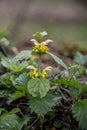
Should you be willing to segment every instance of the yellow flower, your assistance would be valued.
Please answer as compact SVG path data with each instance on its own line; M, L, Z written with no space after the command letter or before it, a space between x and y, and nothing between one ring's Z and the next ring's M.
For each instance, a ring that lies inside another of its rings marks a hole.
M38 76L37 72L33 70L34 71L29 72L29 76L33 78L37 78Z
M31 72L29 72L29 76L32 77L38 77L37 68L35 68L35 67L31 65L26 68L31 70Z
M51 66L47 66L43 71L51 71L52 69L52 67Z
M45 45L48 45L48 43L53 42L53 41L49 39L45 41L43 41L44 46Z
M46 53L49 49L47 46L42 43L38 45L36 45L33 47L33 51L39 53Z
M36 68L34 66L30 65L26 68L29 69L36 70Z
M46 53L49 49L47 46L49 42L52 42L52 40L49 40L49 39L40 43L36 40L34 39L30 40L35 43L33 44L36 46L33 47L33 51L41 54Z
M48 78L48 76L49 76L47 72L43 71L42 76L44 78Z
M31 40L34 44L35 45L42 44L40 43L35 39L31 39ZM49 39L48 40L41 42L45 45L46 45L51 42L53 41Z
M51 68L53 67L50 66L46 67L44 70L43 68L42 76L47 78L49 76L47 72L47 71L51 71L53 69Z
M30 40L36 45L40 44L39 43L37 40L33 39Z
M44 78L48 78L49 76L47 72L47 71L51 71L52 69L52 67L50 66L47 67L40 72L39 71L38 69L31 65L30 66L26 67L32 71L29 72L29 76L33 78L38 78L43 77Z

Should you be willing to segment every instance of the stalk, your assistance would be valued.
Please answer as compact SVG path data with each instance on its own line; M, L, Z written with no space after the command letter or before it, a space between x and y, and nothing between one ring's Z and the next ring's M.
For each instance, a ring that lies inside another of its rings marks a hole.
M41 115L40 117L40 130L43 130L43 127L44 119Z
M42 65L41 61L42 63L41 58L41 54L39 54L39 59L38 66L39 72L40 74L42 70L42 66L40 65Z

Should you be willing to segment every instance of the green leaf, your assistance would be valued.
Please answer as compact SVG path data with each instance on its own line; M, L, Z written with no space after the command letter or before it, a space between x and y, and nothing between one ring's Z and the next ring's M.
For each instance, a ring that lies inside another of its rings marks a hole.
M72 108L73 117L76 118L76 119L79 123L79 127L83 129L84 130L84 129L87 130L87 100L80 100L74 104Z
M24 74L20 74L18 78L15 80L17 84L21 86L25 86L27 83L29 79L29 75L28 77L27 73L22 73Z
M87 55L84 55L79 52L77 52L74 59L76 62L82 65L86 64L87 62Z
M62 90L63 90L70 96L74 99L77 99L78 97L78 90L76 89L74 89L70 87L68 89L66 88L62 88Z
M9 64L11 63L11 59L5 57L1 59L1 63L3 67L8 68L9 68Z
M49 52L47 52L55 61L57 63L66 69L67 69L67 66L66 65L60 58L53 54Z
M62 78L55 80L52 82L59 84L68 86L73 88L71 91L69 88L65 90L66 89L62 88L71 96L75 97L79 97L80 95L80 97L85 93L87 92L87 85L85 84L80 83L78 80L71 80L67 78Z
M80 96L81 95L85 93L87 93L87 84L80 84L79 89L78 87L79 91Z
M45 31L44 31L40 33L42 34L40 35L45 36L49 34Z
M29 116L25 116L22 118L21 118L14 113L20 112L19 111L19 109L17 108L12 109L9 113L8 111L4 111L4 115L2 112L2 115L0 117L0 130L22 130L22 129L26 124L27 126L28 121L29 123L30 117Z
M3 58L4 58L4 54L3 56L2 52L0 52L0 61L2 57ZM0 69L1 67L1 62L0 64Z
M25 69L28 65L28 63L27 62L23 62L21 63L17 61L17 63L12 62L12 63L9 64L9 69L15 72L20 72Z
M2 98L7 96L9 94L9 90L3 89L5 90L0 90L0 99L2 96Z
M19 130L18 125L18 118L15 114L11 114L5 113L7 114L2 114L4 115L0 116L0 130Z
M7 103L9 104L14 101L20 98L25 96L26 95L22 92L18 91L14 92L16 93L10 94L9 95Z
M20 110L19 108L18 108L14 108L8 113L15 114L21 111Z
M28 83L28 92L34 97L38 97L42 98L42 97L46 96L46 95L50 88L50 83L48 79L42 78L32 78L34 79L30 79Z
M3 58L1 61L2 66L11 70L15 72L19 72L26 68L28 65L28 63L26 62L19 63L21 62L17 61L13 60L15 59Z
M27 124L30 120L31 118L28 116L24 116L24 117L20 119L19 126L19 130L22 130L24 126L25 128L25 124L26 126Z
M23 91L21 92L27 93L27 84L29 80L29 75L28 77L27 73L22 73L24 74L20 74L18 78L15 80L16 84L15 86L18 91Z
M77 80L71 80L67 78L59 78L61 79L54 80L54 82L59 84L66 85L71 87L76 88L79 86L79 81Z
M1 116L2 112L8 112L4 109L6 108L0 108L0 114Z
M31 56L32 51L28 50L23 50L25 51L20 51L22 52L18 53L18 55L16 55L13 59L16 61L27 59L29 59Z
M45 36L49 34L45 31L41 32L37 32L32 36L36 36L40 38L41 39Z
M48 93L45 97L41 98L35 97L31 98L29 102L29 106L31 110L31 112L35 112L38 116L44 116L46 114L50 111L52 111L52 108L55 106L60 104L61 98L61 97L56 96L50 93Z
M0 30L0 39L8 35L9 33L6 28L2 28L4 29Z
M1 81L4 88L4 86L10 88L12 87L10 86L13 86L11 77L15 76L10 73L6 73L1 76Z

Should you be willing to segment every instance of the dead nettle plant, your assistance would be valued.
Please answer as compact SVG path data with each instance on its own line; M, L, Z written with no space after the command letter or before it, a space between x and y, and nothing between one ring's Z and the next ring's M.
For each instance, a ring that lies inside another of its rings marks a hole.
M87 88L87 84L83 83L78 80L79 74L83 73L85 70L84 68L78 65L74 65L67 67L65 63L58 57L51 53L48 46L52 40L48 39L44 41L44 38L47 34L47 32L38 32L33 36L38 37L39 40L33 39L31 39L33 45L32 50L26 50L22 51L14 57L13 58L9 58L3 57L1 60L1 68L5 70L4 71L3 73L0 77L0 102L1 100L0 107L0 128L1 130L5 129L10 130L27 130L31 129L32 125L32 120L38 119L40 125L40 129L48 129L43 126L48 122L53 122L48 125L47 123L47 127L53 126L62 130L64 128L68 129L72 128L75 129L79 128L83 129L87 129L87 102L86 98ZM61 73L57 73L57 74L53 76L51 75L54 68L49 65L43 69L42 65L42 61L43 55L48 55L52 57L54 61L58 63L58 65L61 65L64 69ZM59 115L62 117L57 117L58 119L59 120L55 120L56 116L57 116ZM70 113L68 116L65 110L69 112ZM76 121L78 122L78 125L75 125ZM51 119L48 121L48 117ZM66 119L63 117L65 115ZM71 119L69 118L72 117Z

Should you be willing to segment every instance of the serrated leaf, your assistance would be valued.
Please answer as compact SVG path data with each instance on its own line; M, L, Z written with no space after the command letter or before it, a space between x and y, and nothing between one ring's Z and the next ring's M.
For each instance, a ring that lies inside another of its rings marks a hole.
M21 62L23 63L18 62L16 63L10 63L9 65L9 69L15 72L20 72L26 68L28 64L27 62Z
M74 92L73 90L68 94L72 93L70 94L76 94L77 93L76 97L77 96L80 96L87 92L87 85L85 84L80 83L78 80L71 80L67 78L61 78L53 81L55 82L53 83L57 83L62 85L66 85L70 87L74 88ZM69 90L66 91L69 92ZM74 97L75 97L75 96L74 95Z
M61 78L57 80L54 80L54 83L56 83L70 87L68 88L64 88L66 87L62 88L62 89L72 97L75 97L73 98L77 99L86 93L87 93L87 85L85 84L80 83L78 80L71 80L67 78Z
M0 98L6 97L9 93L9 90L0 90Z
M20 74L18 78L15 80L16 84L15 86L18 91L23 91L21 92L27 93L27 84L29 79L29 75L28 77L27 73L22 73L24 74Z
M58 97L57 95L57 97L54 95L50 93L48 93L45 97L41 98L40 98L35 97L34 99L34 97L30 99L29 104L31 111L31 112L35 112L38 116L45 116L43 115L47 114L47 112L51 111L53 107L60 104L61 98L62 97Z
M26 68L28 65L28 63L26 62L19 63L21 62L17 61L13 60L15 59L3 58L1 61L2 66L11 70L15 72L19 72Z
M49 52L47 52L54 60L54 61L66 69L67 69L67 66L60 58L53 54Z
M8 58L5 57L1 59L1 63L3 67L8 68L9 68L9 64L11 63L11 60Z
M8 111L4 111L4 115L3 113L0 117L0 130L22 130L23 126L27 125L27 124L30 119L30 117L29 116L25 116L22 118L21 118L14 113L20 112L19 111L19 109L17 108L12 109L9 113Z
M9 130L19 130L18 125L18 118L15 114L11 114L5 113L7 114L3 114L0 118L0 130L6 130L4 129Z
M27 84L29 77L27 74L28 73L22 73L24 74L20 74L18 78L15 80L17 84L21 86L25 86Z
M53 81L56 83L66 85L71 87L76 88L79 86L79 81L77 80L71 80L67 78L61 78Z
M9 88L10 87L12 86L11 76L12 77L14 76L10 74L12 73L6 73L1 76L2 85L3 85Z
M16 61L27 59L29 59L31 56L32 51L30 50L26 50L22 51L15 56L14 59Z
M32 78L34 79L30 79L28 83L28 92L34 97L40 97L41 98L45 96L49 90L50 88L50 83L48 79L42 78Z
M22 127L26 125L27 125L27 124L31 118L28 116L24 116L24 117L20 119L19 126L19 130L22 130Z
M80 95L86 93L87 91L87 84L82 84L81 86L80 84L79 91Z
M72 108L73 117L79 122L79 127L83 129L83 130L87 130L87 100L80 100L74 104Z

